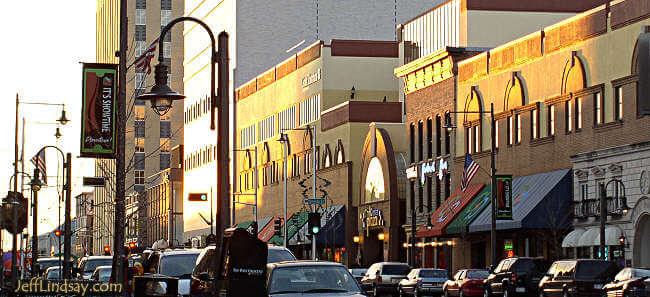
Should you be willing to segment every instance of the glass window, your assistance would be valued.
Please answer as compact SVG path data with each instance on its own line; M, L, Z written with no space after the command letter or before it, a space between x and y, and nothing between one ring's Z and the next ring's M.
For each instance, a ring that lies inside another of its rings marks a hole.
M365 184L365 202L379 201L384 200L385 189L384 186L384 180L383 169L381 163L377 157L373 157L370 161L366 175Z
M172 11L170 10L161 10L161 26L165 26L166 25L171 21Z
M466 131L466 143L467 141L466 152L468 153L472 153L473 146L472 143L472 131L471 127L469 127L465 129Z
M512 116L509 116L507 119L507 143L508 145L512 145L513 143L513 131L513 120Z
M135 140L135 152L144 152L144 138L134 138Z
M481 148L480 135L481 135L480 130L481 125L476 125L478 126L474 126L474 143L475 147L474 151L477 152L481 152Z
M576 112L576 123L575 128L579 130L580 129L582 129L582 120L583 122L582 115L582 98L577 98L576 101L576 108L575 106Z
M170 139L168 138L160 138L160 151L163 152L170 152Z
M602 97L600 92L598 92L594 94L594 108L595 116L594 114L595 123L596 125L604 123L603 122L603 106Z
M145 74L143 73L136 73L135 76L135 88L138 89L146 88L145 81L144 83Z
M135 180L135 184L142 185L144 184L144 170L134 170Z
M146 50L146 45L145 41L135 41L135 55L136 57L140 57Z
M586 182L581 182L580 185L581 201L588 199L588 183Z
M136 25L146 25L146 10L144 9L136 9Z
M467 278L470 279L487 279L487 278L489 275L488 271L484 270L468 270L466 274Z
M414 163L415 161L415 128L414 124L411 124L409 128L410 144L410 159L411 163Z
M555 135L555 109L555 105L551 105L549 108L549 113L548 117L549 125L549 136L551 136Z
M419 271L419 277L434 278L446 278L447 276L447 271L445 270L444 270L423 269Z
M621 86L615 88L615 107L616 115L615 115L617 120L622 120L623 118L623 91Z
M573 118L572 101L568 100L570 101L566 101L565 106L566 104L566 130L567 132L571 132L573 129L573 123L574 119Z
M410 270L410 269L408 265L383 265L381 273L383 275L407 275Z
M163 57L167 59L170 59L171 57L171 53L172 49L171 42L169 42L165 41L163 47L164 45L163 52Z
M420 120L420 122L418 122L418 146L418 160L421 161L422 161L424 156L423 149L424 151L423 140L423 124Z
M138 105L134 106L135 118L135 120L144 120L145 118L145 106L136 106Z
M538 111L537 109L533 109L531 113L531 134L533 139L539 138L538 137Z
M520 143L521 141L522 134L521 133L521 116L522 115L518 114L516 116L516 143Z
M308 292L322 292L361 293L359 286L348 270L343 267L335 266L320 266L300 266L276 268L270 271L269 290L269 295L276 295L285 294L289 295L296 294L311 294Z
M440 156L442 152L441 144L442 140L441 129L441 118L438 114L438 116L436 116L436 121L435 125L436 125L435 129L436 147L436 156Z
M428 159L432 158L433 154L433 130L432 119L428 117L427 122L427 128L426 126L427 132L427 137L426 141L427 147L427 159ZM438 138L438 134L436 134L437 140ZM436 151L439 152L439 149Z
M192 254L178 254L174 255L164 256L160 259L159 269L158 273L168 276L173 277L177 277L188 278L191 274L196 262L196 260L199 254L197 252Z

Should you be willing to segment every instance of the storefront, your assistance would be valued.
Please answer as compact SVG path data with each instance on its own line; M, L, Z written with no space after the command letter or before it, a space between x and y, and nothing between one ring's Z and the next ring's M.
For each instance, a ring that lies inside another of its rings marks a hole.
M406 254L400 244L405 240L405 235L401 228L405 212L406 159L404 153L395 151L404 145L406 141L391 141L391 135L403 135L403 125L384 125L372 123L364 144L361 161L361 169L360 200L358 208L358 232L355 236L355 240L359 247L357 254L357 264L366 267L374 263L384 261L406 261Z

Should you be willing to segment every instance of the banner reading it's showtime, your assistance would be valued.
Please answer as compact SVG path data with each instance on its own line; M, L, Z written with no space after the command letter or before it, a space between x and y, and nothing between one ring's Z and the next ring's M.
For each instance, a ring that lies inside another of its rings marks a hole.
M114 158L116 145L116 111L117 89L117 64L107 64L83 63L82 101L81 146L80 153L81 157L102 158Z

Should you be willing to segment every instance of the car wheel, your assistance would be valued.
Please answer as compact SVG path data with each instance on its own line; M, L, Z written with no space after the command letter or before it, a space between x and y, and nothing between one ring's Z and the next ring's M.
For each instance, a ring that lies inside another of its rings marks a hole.
M459 291L459 297L464 297L464 293L462 289Z
M446 288L443 292L443 296L445 297L449 297L449 294L447 289Z
M484 292L483 297L492 297L492 295L486 287L484 290Z

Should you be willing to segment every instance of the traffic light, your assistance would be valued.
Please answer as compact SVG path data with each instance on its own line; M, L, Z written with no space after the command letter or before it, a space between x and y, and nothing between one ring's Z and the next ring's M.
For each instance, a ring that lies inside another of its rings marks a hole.
M130 242L129 245L128 245L131 250L132 250L134 249L136 245L135 242Z
M321 226L320 221L321 221L321 217L320 213L316 212L312 213L308 213L308 230L309 234L314 235L318 234L320 230Z
M194 201L203 202L208 200L208 198L207 193L189 193L188 200L189 201Z
M27 211L27 201L20 192L9 191L7 196L2 200L2 208L0 209L1 225L1 229L5 229L13 234L21 233L24 228L27 227L27 220L28 216ZM14 230L14 221L17 225L17 230ZM17 216L14 217L14 209Z
M282 231L282 219L280 218L278 218L274 220L274 234L277 236L281 236L282 234L281 229Z
M55 236L60 237L61 235L61 231L59 230L55 230L54 232Z
M108 256L110 255L110 246L106 245L108 246L104 246L104 254Z

